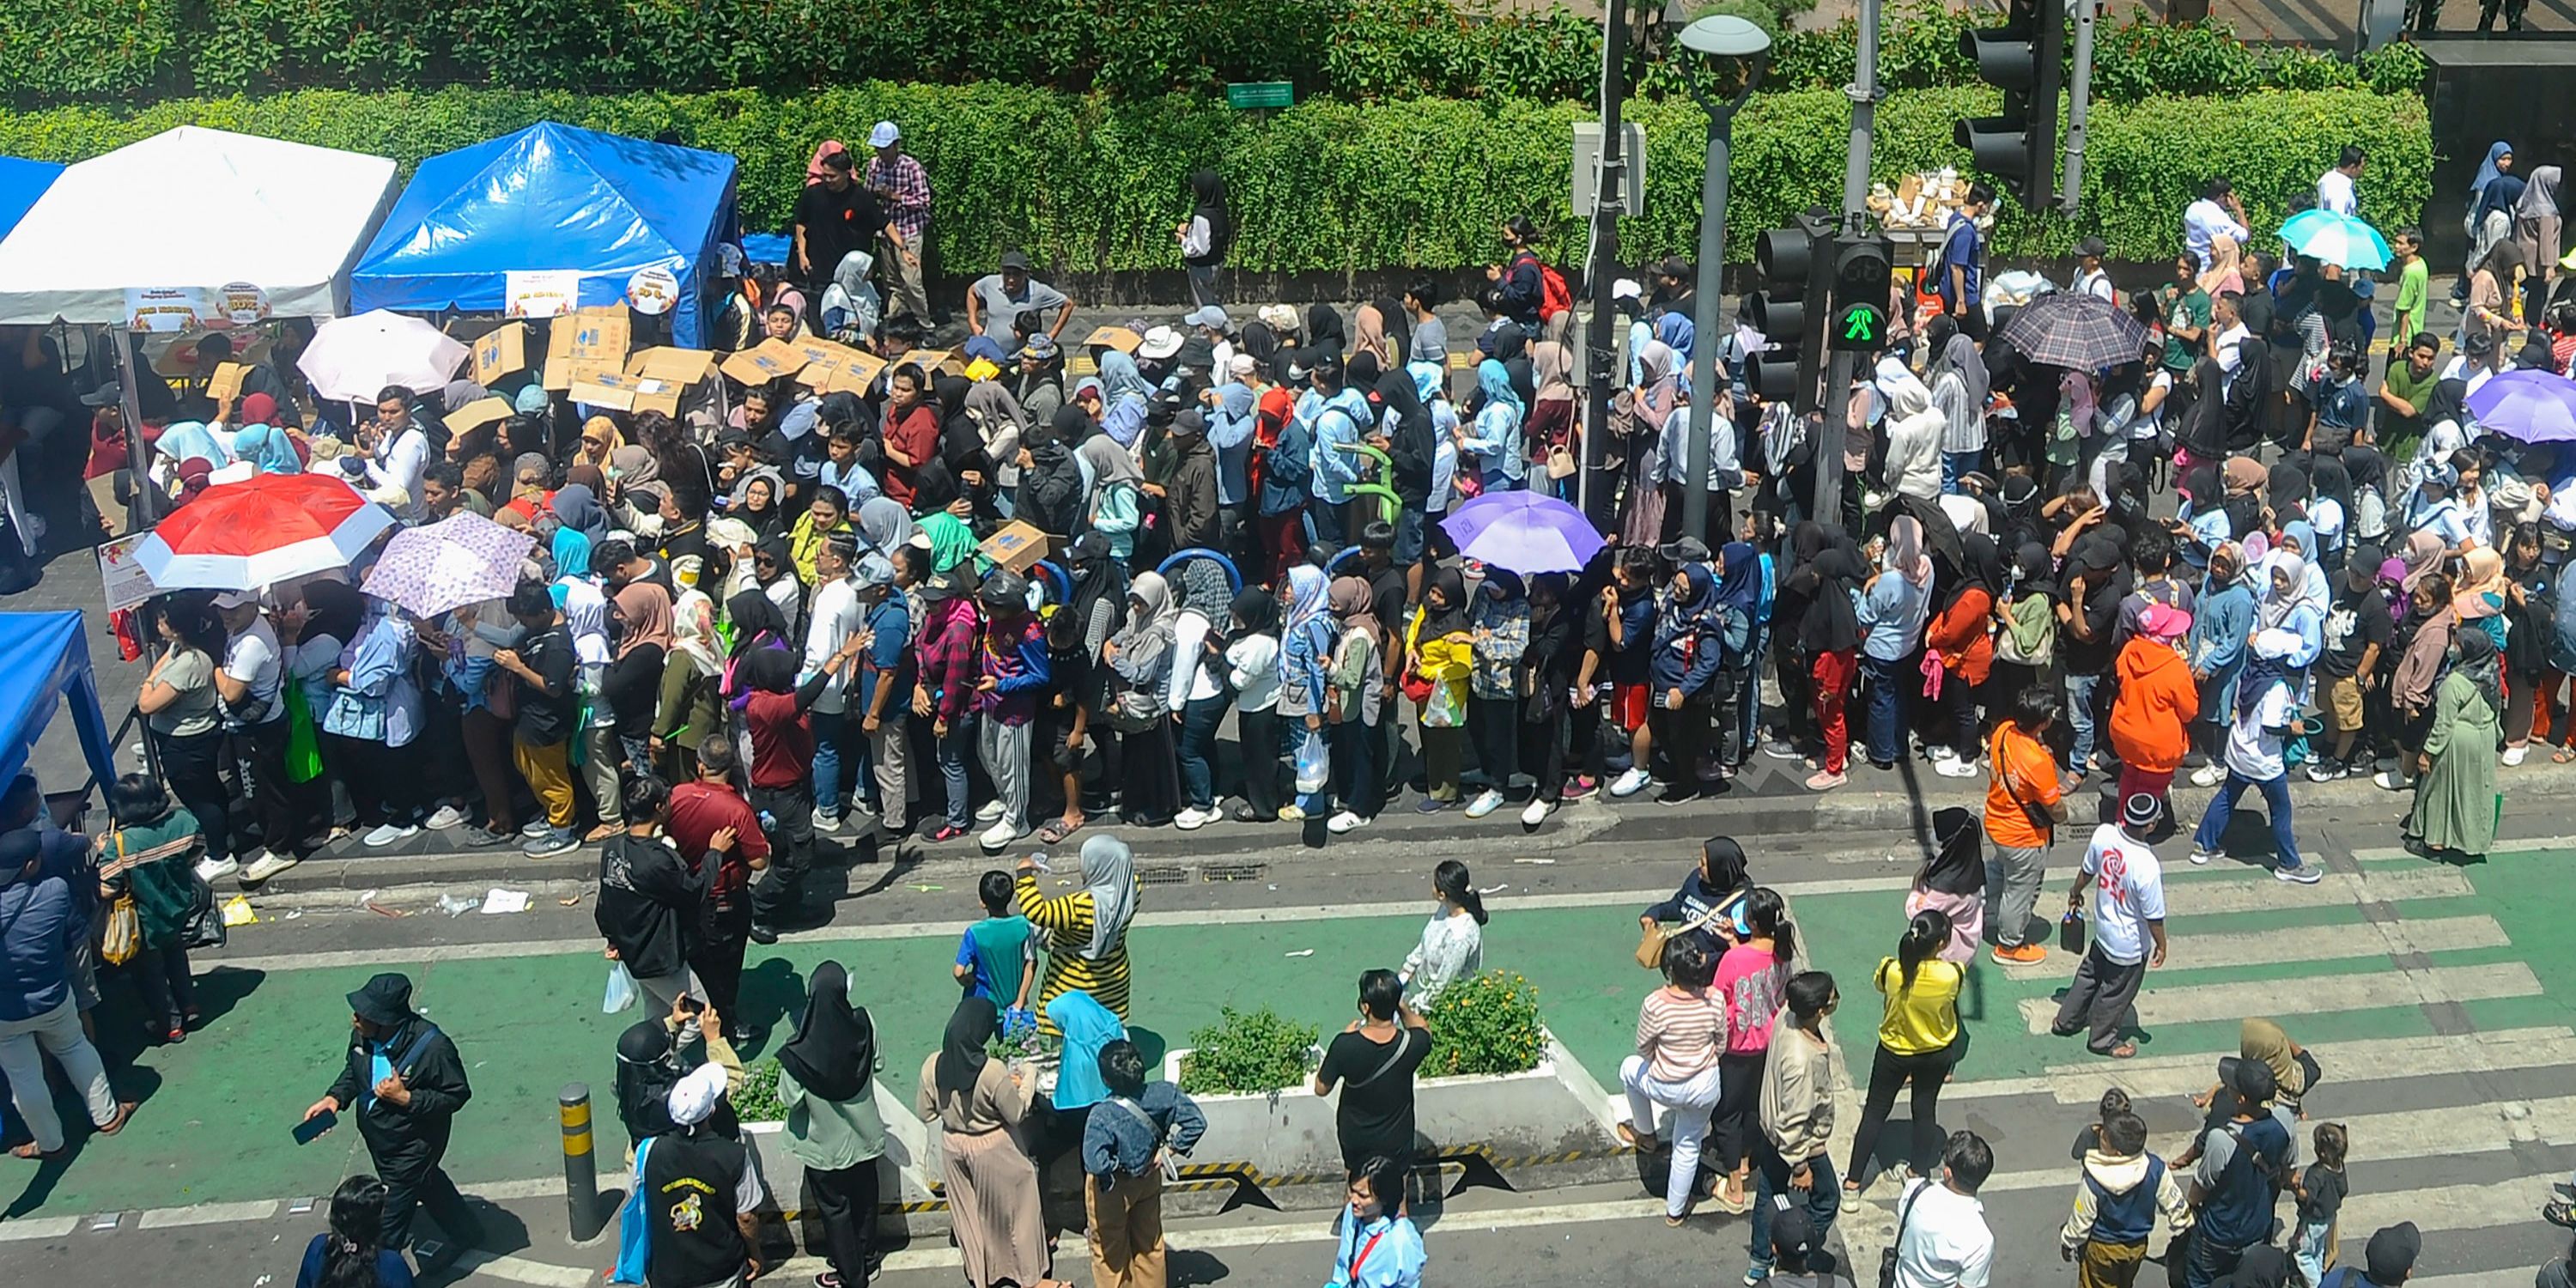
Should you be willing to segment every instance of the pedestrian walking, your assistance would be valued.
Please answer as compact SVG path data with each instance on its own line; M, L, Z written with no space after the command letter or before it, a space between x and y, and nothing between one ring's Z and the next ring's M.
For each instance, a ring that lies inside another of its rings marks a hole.
M778 1095L785 1112L783 1139L788 1153L802 1165L804 1186L820 1218L829 1270L816 1277L817 1288L864 1287L871 1275L880 1193L880 1163L887 1134L875 1103L874 1080L883 1065L871 1014L849 996L849 977L841 963L826 960L814 969L795 1037L779 1050Z
M602 845L593 919L608 944L605 955L628 971L650 1012L668 1011L682 995L701 991L685 959L688 942L705 918L710 873L693 872L674 847L663 842L671 814L671 791L657 778L641 775L625 783L625 830ZM719 849L733 840L731 829L717 833Z
M1347 1206L1338 1214L1337 1249L1333 1272L1326 1288L1420 1288L1426 1259L1419 1231L1400 1210L1404 1188L1404 1165L1393 1159L1371 1158L1355 1168L1347 1190Z
M2290 1249L2307 1284L2323 1285L2326 1271L2336 1258L2336 1220L2342 1202L2349 1191L2344 1169L2349 1147L2348 1131L2341 1123L2317 1123L2313 1136L2313 1160L2292 1184L2297 1204L2297 1219L2292 1232Z
M2146 1123L2125 1109L2103 1121L2097 1146L2085 1152L2070 1216L2060 1232L2061 1258L2077 1264L2077 1288L2132 1288L2143 1265L2156 1218L2161 1214L2172 1232L2188 1228L2192 1218L2182 1190L2165 1161L2146 1150Z
M2093 1052L2124 1060L2136 1055L2135 1043L2121 1036L2121 1026L2149 968L2161 967L2166 959L2165 906L2160 864L2146 838L2164 815L2155 796L2141 791L2127 798L2120 823L2097 826L2068 899L2069 915L2081 911L2087 889L2093 890L2092 941L2052 1022L2052 1032L2061 1037L2089 1028L2088 1046Z
M2286 770L2286 741L2307 732L2287 671L2278 666L2296 644L2287 631L2257 629L2250 650L2254 658L2240 678L2235 708L2230 718L2224 761L2226 776L2206 810L2194 836L2190 861L2201 866L2220 856L2220 846L2238 800L2249 786L2261 790L2273 833L2277 857L2273 875L2287 883L2314 884L2323 878L2323 866L2303 864L2296 844Z
M1635 1051L1621 1062L1621 1077L1630 1110L1629 1120L1618 1127L1622 1140L1645 1153L1669 1152L1665 1191L1667 1226L1679 1227L1688 1213L1695 1189L1702 1145L1721 1092L1721 1058L1726 1031L1726 1003L1712 990L1719 958L1705 942L1684 935L1666 942L1663 986L1650 993L1640 1006ZM1655 1125L1658 1107L1670 1114L1668 1143Z
M1091 1106L1086 1121L1083 1148L1089 1240L1095 1288L1162 1288L1166 1281L1166 1252L1161 1211L1167 1155L1187 1156L1205 1131L1205 1119L1192 1100L1167 1081L1145 1082L1145 1060L1134 1044L1123 1037L1105 1043L1094 1062L1109 1095Z
M758 815L734 786L739 766L733 739L710 739L700 750L696 781L672 788L665 834L691 873L706 886L702 915L680 923L684 959L706 1004L735 1016L752 915L751 882L768 864L772 852ZM747 1020L732 1020L737 1041L749 1041L752 1030ZM785 658L780 650L761 650Z
M2233 1069L2232 1107L2226 1121L2202 1131L2197 1140L2198 1160L2187 1196L2196 1213L2186 1261L2185 1288L2208 1288L2256 1251L2287 1257L2263 1245L2271 1237L2278 1195L2287 1184L2292 1144L2291 1132L2271 1113L2276 1081L2269 1066L2257 1060L2242 1060Z
M1913 916L1893 955L1882 959L1872 979L1886 1001L1864 1104L1844 1182L1845 1191L1855 1195L1863 1191L1878 1141L1899 1089L1911 1081L1912 1136L1908 1159L1917 1176L1929 1176L1937 1144L1937 1107L1940 1090L1963 1048L1957 1001L1966 974L1963 968L1938 956L1952 934L1946 916L1929 908Z
M1785 990L1784 1022L1776 1027L1764 1066L1758 1101L1760 1133L1752 1139L1757 1181L1752 1204L1750 1263L1745 1277L1748 1284L1760 1284L1788 1264L1778 1251L1792 1241L1779 1227L1794 1217L1807 1231L1806 1248L1823 1248L1842 1202L1829 1156L1834 1114L1832 1049L1822 1026L1838 1007L1840 997L1831 974L1809 970L1791 978Z
M1391 1166L1389 1199L1401 1210L1407 1202L1403 1189L1415 1150L1414 1074L1432 1047L1426 1022L1402 1002L1402 986L1393 972L1377 969L1364 972L1358 981L1357 1017L1327 1044L1312 1085L1318 1097L1340 1094L1335 1111L1337 1140L1347 1173L1357 1177L1370 1160L1382 1160Z
M1893 1288L1984 1288L1989 1279L1995 1242L1975 1195L1992 1171L1993 1156L1986 1142L1973 1131L1953 1132L1944 1149L1940 1177L1923 1176L1910 1181L1898 1202Z
M465 1067L452 1040L411 1006L412 982L400 973L380 973L346 996L352 1012L352 1037L339 1075L328 1094L305 1110L301 1121L310 1122L327 1114L353 1114L376 1170L388 1188L381 1228L381 1247L412 1249L415 1209L425 1207L448 1241L430 1263L443 1264L479 1242L482 1228L442 1165L455 1116L472 1098Z
M1482 972L1481 931L1489 917L1466 864L1446 859L1435 868L1432 885L1436 906L1417 943L1397 973L1404 988L1404 1003L1418 1012L1428 1009L1449 986Z
M2060 704L2053 690L2035 685L2020 690L2006 716L1987 739L1989 778L1982 823L1993 852L1986 862L1986 923L1993 929L1993 958L2002 965L2029 965L2046 959L2046 948L2030 938L2031 915L2044 880L2045 855L2058 827L2067 821L2068 811L2060 790L2058 772L2044 741L2056 720Z

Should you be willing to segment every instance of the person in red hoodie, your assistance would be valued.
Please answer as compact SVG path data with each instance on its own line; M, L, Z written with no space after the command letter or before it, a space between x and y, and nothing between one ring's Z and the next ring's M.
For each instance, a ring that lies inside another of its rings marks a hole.
M2162 812L2158 827L2170 826L2172 815L2168 789L2187 747L2187 730L2199 711L2199 690L2179 644L2191 629L2193 614L2167 604L2150 604L2140 616L2137 629L2116 659L2117 695L2109 722L2110 745L2123 764L2119 792L2123 801L2142 793L2155 798Z
M1963 563L1940 611L1928 622L1926 647L1938 656L1942 670L1941 695L1953 714L1952 746L1930 748L1935 771L1945 777L1977 778L1977 759L1984 746L1975 693L1986 683L1994 657L1991 630L1996 599L2005 584L2004 563L1998 547L1984 534L1962 533Z
M937 761L945 789L945 817L924 836L929 842L944 842L965 834L968 824L968 780L965 757L973 739L970 706L978 681L980 623L973 597L959 593L959 569L933 575L926 572L930 552L908 545L898 554L914 565L910 575L924 606L924 619L916 643L917 685L911 702L914 717L931 721Z

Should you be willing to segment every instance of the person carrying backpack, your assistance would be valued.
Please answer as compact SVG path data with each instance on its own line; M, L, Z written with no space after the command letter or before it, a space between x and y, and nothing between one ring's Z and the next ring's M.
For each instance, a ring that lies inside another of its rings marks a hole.
M2271 1233L2278 1197L2286 1187L2292 1147L2290 1132L2268 1110L2277 1088L2272 1068L2258 1060L2239 1061L2232 1077L2237 1106L2229 1120L2202 1132L2200 1157L2187 1193L2196 1218L2184 1280L2187 1288L2208 1288L2222 1275L2232 1270L2248 1249L2266 1243Z
M1551 318L1571 312L1571 293L1563 278L1543 263L1531 246L1537 232L1528 216L1514 216L1503 224L1502 237L1511 254L1504 265L1487 267L1487 278L1498 286L1503 316L1524 327L1533 338Z
M2087 1151L2069 1219L2061 1230L2061 1257L2078 1265L2078 1288L2132 1288L2145 1257L2148 1239L2160 1211L2174 1232L2189 1227L2193 1217L2166 1162L2146 1149L2146 1124L2134 1113L2122 1112L2103 1123L2099 1147Z

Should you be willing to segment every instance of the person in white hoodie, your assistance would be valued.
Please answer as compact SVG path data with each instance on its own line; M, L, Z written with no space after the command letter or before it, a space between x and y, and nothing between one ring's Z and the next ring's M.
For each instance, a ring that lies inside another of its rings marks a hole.
M1878 384L1888 400L1884 486L1893 494L1936 503L1941 492L1942 476L1941 452L1948 425L1947 417L1933 406L1931 389L1910 372L1883 374Z
M2135 1113L2121 1112L2103 1124L2099 1147L2086 1151L2070 1216L2061 1231L2061 1258L2078 1265L2077 1288L2131 1288L2139 1273L2158 1213L2162 1213L2171 1234L2188 1228L2193 1220L2181 1187L2164 1161L2146 1150L2147 1127Z

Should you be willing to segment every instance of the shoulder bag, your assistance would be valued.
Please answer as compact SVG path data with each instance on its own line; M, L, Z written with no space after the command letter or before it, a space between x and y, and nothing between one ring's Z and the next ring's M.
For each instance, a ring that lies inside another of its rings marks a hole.
M1662 965L1666 945L1675 934L1689 934L1705 929L1722 916L1732 900L1728 900L1710 908L1698 916L1684 923L1678 932L1667 932L1660 923L1645 927L1635 954L1639 967L1658 971Z
M1912 1208L1926 1189L1939 1182L1926 1178L1905 1199L1901 1206L1899 1222L1888 1246L1882 1251L1877 1282L1880 1288L1895 1288L1900 1249Z

